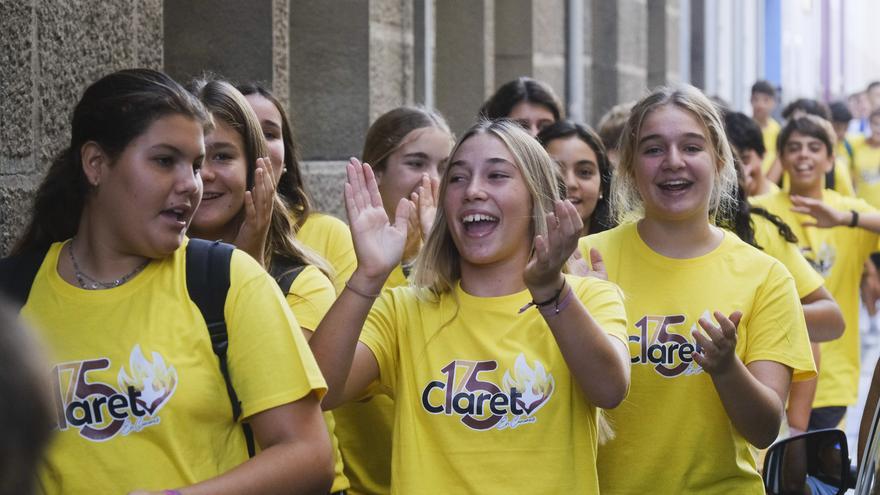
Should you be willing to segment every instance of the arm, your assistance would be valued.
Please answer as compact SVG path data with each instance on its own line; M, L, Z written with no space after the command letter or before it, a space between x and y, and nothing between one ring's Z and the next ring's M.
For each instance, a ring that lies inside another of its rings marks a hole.
M822 286L801 299L804 314L811 342L824 342L837 339L842 336L845 326L845 321L838 305L826 288Z
M535 302L552 299L562 286L557 303L567 297L572 301L554 315L553 306L548 306L542 313L574 378L589 401L598 407L615 408L625 397L629 386L630 372L630 360L628 350L622 342L606 334L565 282L561 269L577 246L578 235L582 227L582 222L573 205L568 201L558 201L555 206L555 212L548 215L548 235L535 237L535 252L525 269L524 280Z
M791 436L805 432L808 428L810 416L818 382L816 378L792 383L788 403L788 407L786 413L791 432ZM814 361L817 370L819 369L820 353L820 349L818 343L811 343Z
M342 292L321 322L308 343L329 387L322 405L324 409L331 409L360 395L368 385L379 377L379 367L376 358L366 346L358 342L358 337L375 299L379 294L388 276L400 261L407 235L407 224L412 204L405 198L398 204L394 226L390 225L372 171L368 165L352 159L347 168L348 180L345 186L345 202L358 262L357 267Z
M872 423L874 414L880 399L880 360L878 360L875 366L871 382L861 420L858 436L858 444L857 457L858 465L860 465Z
M333 457L327 431L317 399L313 394L299 400L258 413L249 418L257 440L262 449L255 457L223 474L188 487L177 488L182 495L284 494L299 493L327 494L333 479ZM161 495L165 492L148 492L136 491L130 495Z
M806 226L828 228L852 225L853 219L858 220L855 226L875 233L880 233L880 212L858 212L855 218L852 211L844 211L838 210L816 199L793 195L790 200L794 206L791 211L808 214L816 220L803 225Z
M692 333L702 351L693 355L695 360L711 377L723 405L735 428L752 444L759 448L768 447L778 435L785 403L791 381L792 370L785 365L771 361L758 360L745 365L736 355L737 327L743 314L737 311L728 317L717 311L713 315L719 323L718 327L702 317L699 321L707 336L696 330Z

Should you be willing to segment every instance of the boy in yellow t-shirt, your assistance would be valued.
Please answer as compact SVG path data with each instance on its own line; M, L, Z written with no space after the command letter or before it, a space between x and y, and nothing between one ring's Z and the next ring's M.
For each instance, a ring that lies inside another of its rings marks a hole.
M764 146L767 152L763 154L761 169L766 176L776 159L776 139L780 129L780 125L771 115L776 105L776 89L769 81L759 80L751 87L751 97L750 101L753 112L753 119L760 127L762 134Z
M803 197L816 199L834 208L846 211L867 212L875 210L864 201L845 197L823 188L823 178L832 158L832 139L822 121L813 115L790 120L780 135L780 153L783 165L791 179L791 193L782 192L754 199L754 203L781 217L792 229L798 238L801 250L817 271L825 277L826 285L842 310L846 324L844 334L840 339L820 345L822 360L814 406L809 425L810 429L830 428L837 426L844 416L848 405L854 404L857 398L859 370L858 293L863 264L877 244L878 236L865 230L844 228L820 229L803 226L811 221L809 217L795 212L792 198Z
M859 198L863 199L876 208L880 208L880 110L876 110L870 114L869 120L871 132L869 137L854 144L853 149L853 173L855 181L856 193Z

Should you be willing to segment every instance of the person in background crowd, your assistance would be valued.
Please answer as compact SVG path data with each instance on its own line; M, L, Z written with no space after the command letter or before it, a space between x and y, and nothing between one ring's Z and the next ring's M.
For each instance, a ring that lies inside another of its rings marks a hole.
M607 151L609 162L612 168L616 166L619 156L619 145L621 134L634 102L628 102L621 104L615 105L602 116L597 126L597 131Z
M743 167L745 183L745 190L748 196L757 196L777 191L779 190L778 186L765 177L762 170L763 159L766 154L762 133L760 128L753 119L740 112L724 112L724 118L725 130L728 138L739 156Z
M277 186L277 192L289 207L297 241L309 248L329 262L333 270L330 275L337 293L341 292L344 283L354 270L356 262L350 233L346 224L335 217L315 211L303 178L298 155L298 147L295 142L293 128L284 107L273 94L259 84L249 83L236 86L245 96L258 118L267 144Z
M55 422L45 359L35 340L16 319L16 315L0 299L0 394L3 398L0 408L0 457L0 495L32 495L36 493L38 467L43 459Z
M439 187L438 179L446 165L453 142L453 136L443 117L439 113L420 107L405 106L394 109L380 116L368 129L362 155L364 161L372 164L387 217L393 218L402 199L411 200L417 207L411 211L408 219L407 240L401 264L394 269L385 284L386 289L406 285L412 264L420 251L434 221ZM377 395L366 401L352 402L334 411L338 426L337 431L346 465L346 473L351 480L353 492L375 495L389 494L391 474L391 447L394 407L391 398L385 395Z
M200 170L204 188L203 201L195 213L188 231L191 237L222 240L240 247L253 245L253 255L280 284L287 277L291 277L285 288L285 298L300 327L310 335L335 299L335 289L326 274L329 270L324 261L300 245L296 239L289 215L290 208L275 190L275 174L284 172L272 166L263 130L256 115L243 95L228 82L217 79L193 80L191 90L212 116L215 128L205 136L206 157ZM343 463L334 432L335 422L331 412L323 412L333 446L336 473L330 492L342 492L351 486L343 473Z
M563 118L563 106L551 87L545 83L528 77L519 77L500 86L494 94L484 103L479 112L479 116L492 120L503 118L509 118L523 127L533 138L545 127Z
M228 338L228 379L240 402L240 419L233 416L228 390L203 316L188 294L186 229L203 196L199 170L205 157L204 134L212 122L202 104L166 75L149 69L115 71L87 87L73 112L70 146L58 154L36 194L33 217L12 255L44 257L21 313L47 344L58 401L57 432L48 452L40 483L45 493L220 494L327 491L332 479L332 453L318 402L327 388L295 320L270 276L249 255L235 250L229 263L230 282L224 311ZM248 422L262 450L250 459L241 422Z
M854 143L859 143L865 139L861 136L851 136L847 134L849 125L853 118L852 114L845 103L841 101L830 103L829 108L831 117L830 120L834 129L837 143L835 154L838 162L844 162L849 170L851 176L854 176Z
M618 494L669 493L736 494L764 494L762 483L748 445L765 448L777 437L791 380L809 378L815 374L804 317L791 275L780 262L764 254L716 225L728 225L737 207L737 178L732 152L715 105L695 87L685 86L657 89L635 105L623 134L620 163L612 187L612 213L620 223L619 227L580 239L583 254L593 247L601 253L608 278L624 290L633 377L629 397L608 415L617 437L599 448L598 465L601 492ZM659 463L632 468L633 452L646 459L664 459Z
M598 493L594 455L597 442L597 407L614 408L626 395L630 365L625 353L624 317L621 295L614 285L598 279L562 275L563 266L575 248L582 225L573 204L560 200L554 165L539 144L517 125L505 119L475 124L457 143L443 177L437 219L414 269L413 285L379 293L402 254L411 202L400 200L393 226L389 221L370 168L353 159L347 171L346 204L359 261L354 275L310 343L331 384L324 408L355 399L373 390L395 395L392 493L512 493L527 487L534 493ZM452 400L452 395L473 397L468 400Z
M811 218L792 209L800 206L800 198L811 198L835 208L850 212L853 227L857 226L859 213L875 211L872 207L862 200L843 196L823 186L825 172L830 168L833 157L833 131L824 119L811 115L789 120L779 137L779 147L782 164L791 179L791 191L782 191L753 200L753 204L764 208L780 217L791 227L806 258L825 279L826 286L842 310L847 325L841 339L820 344L822 365L819 371L818 386L809 425L810 430L836 427L843 420L847 406L855 403L857 398L860 363L858 315L858 289L863 265L877 245L878 236L861 229L819 229L811 227Z
M583 223L582 236L603 231L611 227L608 202L611 179L611 169L605 149L599 136L589 127L566 120L557 122L543 129L537 137L550 156L557 164L565 184L566 198L574 204Z
M751 89L751 97L750 101L752 108L752 117L757 122L761 129L764 142L765 152L762 164L762 174L767 175L776 158L776 137L779 133L780 127L779 123L772 117L772 113L776 105L776 88L769 82L765 80L759 80L754 83Z

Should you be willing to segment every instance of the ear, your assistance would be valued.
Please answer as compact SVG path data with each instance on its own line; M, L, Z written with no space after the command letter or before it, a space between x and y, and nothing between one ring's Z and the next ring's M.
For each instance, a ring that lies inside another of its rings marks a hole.
M378 187L382 185L382 178L384 174L382 170L375 170L374 168L373 173Z
M93 141L88 141L80 148L81 161L84 173L89 183L92 187L98 187L104 174L104 169L108 166L110 161L107 155L100 145Z

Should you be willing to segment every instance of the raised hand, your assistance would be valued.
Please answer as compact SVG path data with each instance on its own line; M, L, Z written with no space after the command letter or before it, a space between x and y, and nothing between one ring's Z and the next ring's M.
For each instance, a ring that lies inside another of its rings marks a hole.
M731 369L737 358L735 351L737 340L737 329L743 314L737 310L728 317L716 310L713 314L719 325L715 325L706 318L700 318L699 325L705 330L706 335L695 329L692 333L697 344L701 347L701 351L693 354L694 360L710 375L722 374Z
M273 175L269 158L258 158L254 175L254 184L252 190L245 192L244 204L245 218L233 242L235 246L247 252L259 262L264 265L263 252L269 230L275 197L276 184Z
M562 268L576 249L583 223L574 205L568 200L554 202L554 212L548 213L546 218L548 231L546 235L536 235L534 241L534 251L531 258L527 264L523 276L524 281L533 294L537 296L536 292L552 295L559 288Z
M396 266L400 263L407 237L407 223L414 206L407 198L402 198L396 208L394 223L390 223L384 208L373 171L369 165L352 158L347 166L347 181L345 185L345 205L358 263L357 272L371 279L385 279Z
M792 211L809 215L816 220L812 222L805 222L801 225L807 227L829 228L844 225L848 225L852 217L852 213L839 211L819 200L803 196L791 195L790 199L793 205Z
M576 249L569 258L567 263L568 271L571 274L583 277L593 277L608 281L608 275L604 265L603 259L599 251L594 248L590 248L590 264L585 260L581 254L580 249Z
M428 174L423 174L420 185L416 192L412 193L411 198L416 207L416 215L418 219L418 224L420 228L420 237L423 242L429 233L435 219L439 197L439 179L428 177Z

